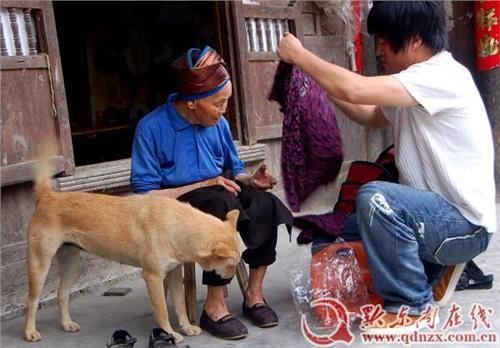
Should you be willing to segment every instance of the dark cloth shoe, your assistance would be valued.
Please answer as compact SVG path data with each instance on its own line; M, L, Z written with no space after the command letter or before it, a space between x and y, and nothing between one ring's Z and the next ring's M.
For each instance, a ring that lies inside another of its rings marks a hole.
M172 346L175 346L175 339L173 335L169 334L161 328L153 328L150 334L149 339L149 348L160 348Z
M216 321L212 320L208 315L204 309L200 319L200 327L214 336L219 338L226 339L230 340L243 338L248 335L248 331L245 325L241 321L229 314L220 319Z
M263 328L272 327L278 325L279 322L278 317L274 310L268 306L266 301L264 300L265 303L258 303L249 308L245 306L245 299L242 306L243 310L243 314L250 319L254 325Z
M134 346L134 345L137 341L137 339L133 337L125 330L116 330L113 334L111 338L109 340L106 346L110 348L129 348Z

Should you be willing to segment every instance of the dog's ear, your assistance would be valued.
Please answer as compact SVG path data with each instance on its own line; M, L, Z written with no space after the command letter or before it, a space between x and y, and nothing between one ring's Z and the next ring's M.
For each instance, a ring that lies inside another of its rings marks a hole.
M213 248L212 251L213 256L220 258L228 258L235 257L235 251L233 250L224 243L222 242L217 242Z
M229 211L226 216L226 221L230 223L230 225L234 227L234 229L236 229L239 216L239 210L235 209L230 211Z

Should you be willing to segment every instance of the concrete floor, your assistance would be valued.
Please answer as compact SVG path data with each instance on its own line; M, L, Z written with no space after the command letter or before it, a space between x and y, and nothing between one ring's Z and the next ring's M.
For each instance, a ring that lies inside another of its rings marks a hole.
M1 324L1 348L54 348L87 347L92 348L105 347L108 339L116 329L125 329L138 339L137 347L147 347L149 331L156 326L154 321L143 282L141 278L115 285L133 288L132 292L123 297L104 297L101 290L72 299L70 306L73 319L81 325L81 331L74 333L67 333L62 330L58 321L58 312L55 305L48 305L38 312L37 326L43 337L42 341L35 343L28 343L23 340L23 331L24 317L17 318ZM295 244L296 230L293 235L293 243L289 242L287 233L281 231L278 246L278 261L269 269L265 286L265 292L268 303L278 312L280 320L279 326L267 329L256 328L248 321L242 317L241 308L242 299L236 280L230 284L227 302L230 310L246 324L249 330L249 337L238 341L226 341L215 338L206 332L194 337L187 337L178 347L311 347L300 331L300 317L293 303L287 272L291 265L300 263L306 252ZM464 326L444 332L471 332L473 322L467 313L471 310L473 303L477 303L488 309L493 309L495 314L485 317L491 326L488 332L496 334L496 346L500 339L500 299L498 285L500 277L500 238L493 238L487 252L475 259L485 273L494 273L496 283L491 290L469 290L456 293L451 301L461 306L461 317ZM440 331L448 316L449 306L440 310L440 323L433 332ZM198 284L198 311L201 311L206 291L204 287ZM359 329L353 329L355 338L350 347L360 347L366 345L361 341ZM473 344L441 343L440 347L469 347ZM386 343L378 345L372 343L372 347L387 347L391 345ZM500 220L500 204L497 204L497 214ZM334 346L347 346L337 341ZM198 270L198 283L201 278L200 268ZM424 343L425 348L434 343ZM174 313L170 305L169 312Z

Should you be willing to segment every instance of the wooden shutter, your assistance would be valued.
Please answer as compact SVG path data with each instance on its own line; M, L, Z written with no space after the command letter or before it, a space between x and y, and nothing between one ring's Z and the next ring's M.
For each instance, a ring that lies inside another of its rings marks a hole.
M74 162L69 121L53 11L51 2L43 1L12 1L4 0L1 4L1 30L0 34L1 52L0 62L1 70L1 186L32 180L32 171L42 141L56 141L60 146L60 152L53 158L54 172L74 173Z
M272 102L267 99L272 86L277 66L279 62L275 49L279 43L279 36L280 28L287 29L301 38L302 31L300 27L300 12L297 4L288 6L295 2L281 1L261 1L267 5L257 4L247 4L236 1L230 3L233 7L233 21L237 39L236 44L237 53L238 83L237 91L241 105L241 114L243 142L247 144L253 144L259 140L277 138L281 137L282 131L282 115L276 102Z

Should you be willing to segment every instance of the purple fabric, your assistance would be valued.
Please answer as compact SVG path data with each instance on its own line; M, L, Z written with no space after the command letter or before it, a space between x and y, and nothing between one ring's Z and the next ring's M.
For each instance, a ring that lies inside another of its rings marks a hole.
M338 236L342 234L346 223L351 213L342 213L344 212L333 210L335 211L320 215L305 215L294 218L293 225L302 230L297 239L298 244L306 244L313 241L317 233L333 236Z
M319 186L325 184L335 179L339 172L343 161L340 133L335 114L325 92L316 82L295 66L281 62L278 68L270 98L279 102L284 115L283 124L282 149L281 160L285 192L287 200L293 212L300 211L300 204Z

